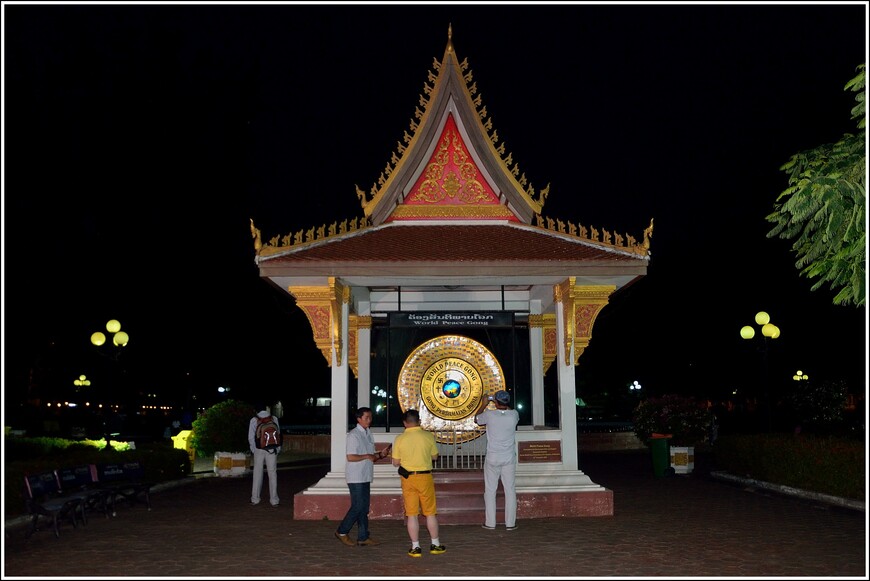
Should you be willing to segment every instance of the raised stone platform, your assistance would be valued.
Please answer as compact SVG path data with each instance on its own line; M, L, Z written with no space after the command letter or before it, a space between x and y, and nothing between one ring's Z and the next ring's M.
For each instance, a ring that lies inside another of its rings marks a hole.
M538 472L517 473L518 519L554 517L585 517L612 516L614 512L613 492L594 483L582 472ZM478 524L484 521L483 479L482 470L472 471L444 471L434 473L440 524ZM349 496L343 474L329 473L317 484L294 496L294 520L342 520L349 506ZM376 467L376 476L372 486L370 520L400 519L404 518L400 479L391 468ZM501 512L504 501L500 486L497 496L497 504Z

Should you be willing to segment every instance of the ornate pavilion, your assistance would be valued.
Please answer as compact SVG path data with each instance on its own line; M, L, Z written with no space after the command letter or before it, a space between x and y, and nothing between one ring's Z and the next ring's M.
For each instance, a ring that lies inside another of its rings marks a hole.
M252 219L251 228L260 276L292 296L308 318L314 340L331 369L331 465L327 476L294 498L295 519L341 519L349 503L344 474L346 433L353 424L353 409L385 402L372 427L378 447L386 446L402 431L400 413L407 408L420 409L424 428L434 430L443 457L454 462L438 467L448 471L479 467L474 460L464 464L462 454L478 455L486 434L472 422L479 400L500 389L510 390L521 418L518 430L518 518L553 516L600 516L613 514L613 494L579 470L575 402L575 366L591 339L596 317L612 295L647 274L652 223L638 238L542 215L550 187L535 189L500 139L475 84L468 62L457 58L450 29L443 58L434 60L413 118L380 176L368 191L355 187L363 216L264 240ZM370 518L402 518L400 478L387 459L375 465Z

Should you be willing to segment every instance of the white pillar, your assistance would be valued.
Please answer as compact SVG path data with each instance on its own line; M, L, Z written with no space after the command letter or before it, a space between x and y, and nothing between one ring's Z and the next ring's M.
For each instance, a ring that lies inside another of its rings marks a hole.
M349 371L347 347L348 343L348 326L349 304L342 301L341 310L341 343L344 347L341 364L337 363L335 345L332 349L331 398L331 471L344 473L346 464L346 437L349 426Z
M566 329L564 327L564 302L556 302L557 338L557 356L556 363L558 367L559 406L560 412L560 425L562 432L562 454L563 470L578 470L577 447L577 427L575 403L576 391L575 368L573 363L574 352L573 343L566 359L565 346Z

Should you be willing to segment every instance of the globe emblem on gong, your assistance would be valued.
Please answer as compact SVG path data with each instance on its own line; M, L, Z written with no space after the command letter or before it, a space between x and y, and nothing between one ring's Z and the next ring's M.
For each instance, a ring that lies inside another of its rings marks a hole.
M452 399L456 398L460 393L461 388L460 383L453 379L448 379L450 380L446 381L442 388L442 392L447 398Z

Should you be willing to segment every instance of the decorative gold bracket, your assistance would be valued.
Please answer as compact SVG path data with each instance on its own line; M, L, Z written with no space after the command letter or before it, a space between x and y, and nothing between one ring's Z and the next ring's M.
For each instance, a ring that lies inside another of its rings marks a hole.
M617 289L614 285L593 285L575 286L575 277L570 277L554 287L554 294L555 300L563 304L563 322L565 330L564 344L566 365L572 363L570 356L572 345L574 349L574 356L573 365L577 365L580 356L591 341L592 330L595 320L602 308L608 304L610 295Z
M348 326L348 363L353 373L355 378L359 378L358 357L358 333L360 329L371 329L372 320L372 316L350 315Z
M330 367L331 365L331 350L335 348L337 365L341 365L342 357L341 324L342 304L349 302L350 294L350 289L340 284L334 277L329 277L328 286L296 287L288 287L288 291L296 300L297 305L304 312L310 323L316 346L320 349Z
M556 314L544 314L540 315L529 315L529 326L532 328L542 328L543 356L543 373L546 374L557 355L557 339L556 318Z

